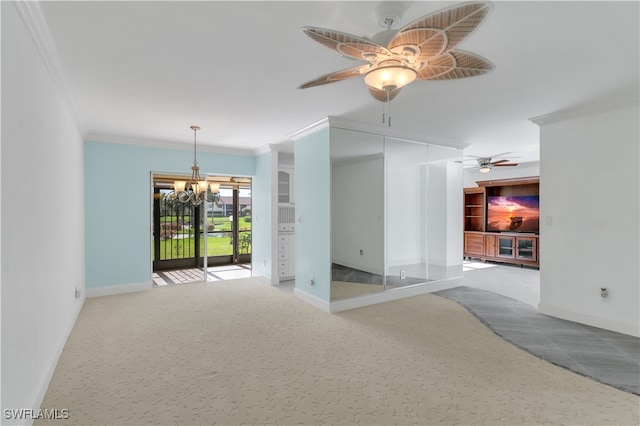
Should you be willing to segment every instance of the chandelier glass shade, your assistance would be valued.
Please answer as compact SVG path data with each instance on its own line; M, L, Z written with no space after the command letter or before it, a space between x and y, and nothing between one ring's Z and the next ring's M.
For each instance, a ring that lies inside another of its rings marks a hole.
M372 88L380 90L385 90L389 92L403 87L415 81L417 77L417 72L412 68L403 64L399 61L384 61L376 66L375 68L365 74L364 81L366 85Z

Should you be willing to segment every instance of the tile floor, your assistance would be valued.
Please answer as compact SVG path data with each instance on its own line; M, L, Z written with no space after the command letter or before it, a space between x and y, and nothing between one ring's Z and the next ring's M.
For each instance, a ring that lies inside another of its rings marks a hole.
M194 269L185 269L156 272L153 273L153 282L155 287L191 282L204 281L204 274L203 269ZM251 277L251 264L239 264L235 265L229 265L209 267L207 271L207 281L211 281Z
M625 391L640 395L640 338L584 325L539 314L536 307L539 302L539 270L517 266L470 261L463 265L464 286L434 293L460 303L483 322L498 335L515 345L541 358L582 375Z
M640 395L640 338L584 325L540 314L528 304L484 290L468 287L459 287L434 293L457 302L465 307L498 335L515 345L532 354L562 367L625 391Z

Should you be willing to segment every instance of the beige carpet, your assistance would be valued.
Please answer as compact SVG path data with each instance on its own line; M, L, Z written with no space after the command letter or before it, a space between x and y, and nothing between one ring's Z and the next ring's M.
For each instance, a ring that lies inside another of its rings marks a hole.
M68 409L70 417L59 424L111 424L115 425L162 424L334 424L391 424L586 425L638 425L640 398L549 364L501 340L458 304L435 295L424 295L331 315L323 312L275 288L250 279L166 286L146 292L98 298L87 300L59 362L42 408Z
M340 281L331 281L330 297L331 301L341 300L378 292L384 291L384 286L382 285L357 283Z

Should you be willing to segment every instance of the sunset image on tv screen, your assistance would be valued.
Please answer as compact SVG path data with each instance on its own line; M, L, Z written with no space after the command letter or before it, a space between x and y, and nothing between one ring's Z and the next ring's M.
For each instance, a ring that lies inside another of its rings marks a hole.
M532 232L539 232L539 196L489 196L487 199L488 212L487 213L487 231L493 231Z

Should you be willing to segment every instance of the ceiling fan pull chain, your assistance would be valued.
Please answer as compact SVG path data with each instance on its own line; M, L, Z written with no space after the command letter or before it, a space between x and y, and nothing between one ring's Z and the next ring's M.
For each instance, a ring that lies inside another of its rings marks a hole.
M388 112L388 127L391 127L391 112L390 97L390 93L391 92L387 91L387 103L386 101Z
M383 102L382 107L383 107L382 110L382 123L384 124L386 122L385 115L385 105Z

